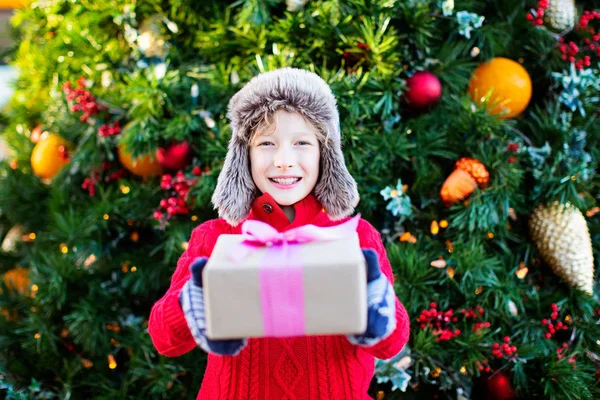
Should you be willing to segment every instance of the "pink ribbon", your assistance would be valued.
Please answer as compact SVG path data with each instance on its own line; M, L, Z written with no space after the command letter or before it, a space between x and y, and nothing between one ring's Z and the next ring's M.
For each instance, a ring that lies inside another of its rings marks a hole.
M360 218L359 214L342 224L330 227L318 227L314 225L306 225L283 232L279 232L268 224L257 220L247 220L242 225L242 234L245 240L232 249L230 256L234 262L239 263L251 253L262 247L268 247L262 260L259 272L261 303L264 333L266 337L282 337L303 336L306 332L305 320L303 270L300 260L300 244L309 242L338 240L349 237L356 232Z

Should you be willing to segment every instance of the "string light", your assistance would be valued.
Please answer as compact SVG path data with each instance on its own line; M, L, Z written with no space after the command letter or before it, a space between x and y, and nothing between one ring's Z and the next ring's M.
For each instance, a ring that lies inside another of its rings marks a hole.
M477 47L473 47L470 53L471 56L474 57L478 56L480 53L480 49Z
M432 234L433 235L437 235L439 232L439 226L436 220L435 220L433 221L432 221L430 229Z
M466 375L467 373L466 367L463 365L462 367L461 365L460 371L461 373Z
M197 221L198 219L199 218L195 215L192 215L191 218L192 221Z
M128 265L127 264L123 264L122 267L122 271L123 273L127 273L129 269Z
M409 232L405 232L400 236L399 240L402 242L416 243L417 241L416 237Z
M454 278L455 274L455 269L453 267L449 267L446 272L447 272L448 276L452 279Z
M28 237L29 237L30 240L35 240L36 238L36 234L32 232L33 233L30 233Z
M569 315L568 314L565 318L565 322L567 322L569 324L573 323L572 322L572 317Z
M398 196L398 191L394 189L390 192L390 197L393 198L399 197Z
M450 254L451 253L454 251L454 247L451 241L446 241L447 250Z
M528 273L528 269L525 264L524 261L521 261L519 265L519 267L515 272L516 276L520 279L524 279Z
M139 239L139 233L134 231L134 232L131 233L130 237L133 242L137 242Z
M62 338L65 338L69 336L69 332L67 328L63 328L60 334L61 339Z
M136 266L134 266L131 268L131 272L136 272L137 270Z
M107 324L106 327L108 330L113 331L117 333L120 332L120 327L117 325L115 325Z
M431 266L437 268L445 268L447 264L446 265L446 261L442 258L435 260L430 263Z
M97 258L96 257L94 254L90 254L86 259L84 262L84 267L88 267L95 262Z
M181 247L183 250L187 250L189 245L189 242L186 241L181 243Z
M487 236L489 239L493 239L495 235L491 232L489 232L488 231Z
M109 215L108 214L104 214L103 217L104 220L108 220L109 219Z
M432 370L431 369L430 375L434 378L438 378L440 374L441 370L439 367Z
M40 339L41 335L38 333L37 332L34 336L35 339Z
M58 246L60 247L60 251L64 254L68 253L68 248L66 244L64 243L62 243Z
M115 369L117 366L117 364L115 359L113 355L112 354L108 356L108 361L110 370L111 369Z
M480 286L475 289L475 293L476 295L480 295L482 293L483 289L483 288L484 287Z
M124 185L120 185L120 190L121 190L123 194L128 194L130 191L130 187Z
M112 343L115 347L119 347L120 346L120 342L119 342L113 338L111 338L111 345Z
M31 287L32 292L34 292L38 291L39 287L37 286L39 285L33 284Z
M440 227L445 229L446 228L448 227L448 221L446 220L441 220L439 224Z
M91 368L93 366L93 362L87 359L83 358L81 359L82 365L83 367L87 369Z

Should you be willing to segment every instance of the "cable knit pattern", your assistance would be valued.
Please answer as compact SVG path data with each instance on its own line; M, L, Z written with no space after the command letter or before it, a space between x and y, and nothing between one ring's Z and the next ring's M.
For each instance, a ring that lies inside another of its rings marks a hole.
M374 358L387 359L397 354L408 340L409 330L409 320L405 309L396 297L396 309L397 327L390 336L371 347L353 346L344 335L279 338L250 339L247 346L236 356L221 356L209 354L207 367L198 398L203 400L242 399L325 400L363 400L370 399L366 392L374 372ZM210 257L218 236L224 233L239 234L242 226L232 227L221 218L202 223L192 233L188 247L179 260L168 291L152 308L148 330L154 344L160 354L171 357L179 356L196 348L178 301L179 293L182 287L191 276L189 266L196 257ZM348 219L332 221L312 194L293 206L296 212L295 220L291 223L269 194L265 194L255 200L248 218L265 221L281 232L302 225L333 226L344 222ZM392 284L394 278L380 235L374 227L364 220L360 220L357 230L361 248L371 248L377 253L382 272ZM263 208L264 203L273 206Z

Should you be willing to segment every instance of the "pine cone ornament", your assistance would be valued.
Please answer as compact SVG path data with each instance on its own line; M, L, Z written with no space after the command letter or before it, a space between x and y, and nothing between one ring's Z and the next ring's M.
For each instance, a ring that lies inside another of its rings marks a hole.
M577 17L577 10L574 0L549 0L548 7L544 14L544 20L554 29L558 31L562 31L570 29L575 26Z
M296 12L299 11L305 7L305 6L308 2L308 0L286 0L287 10L292 12Z
M449 206L468 197L477 187L484 188L489 184L489 174L485 166L479 161L473 158L465 158L458 159L455 165L455 169L448 177L441 188L440 195L445 205Z
M531 235L543 259L552 268L553 272L572 286L592 295L593 291L594 264L591 239L586 221L582 213L575 207L569 203L565 204L555 202L549 205L541 205L536 208L530 218L529 225Z

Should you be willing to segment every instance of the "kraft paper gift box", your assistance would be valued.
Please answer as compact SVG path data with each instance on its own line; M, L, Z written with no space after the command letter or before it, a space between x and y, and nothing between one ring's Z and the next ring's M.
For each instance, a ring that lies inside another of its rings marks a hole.
M366 264L356 231L359 215L341 226L321 228L310 225L280 234L264 222L256 221L250 223L269 233L255 240L248 241L248 234L236 235L220 235L203 273L207 334L210 339L230 339L256 337L289 337L311 335L344 334L358 334L366 331L367 317L366 278Z

